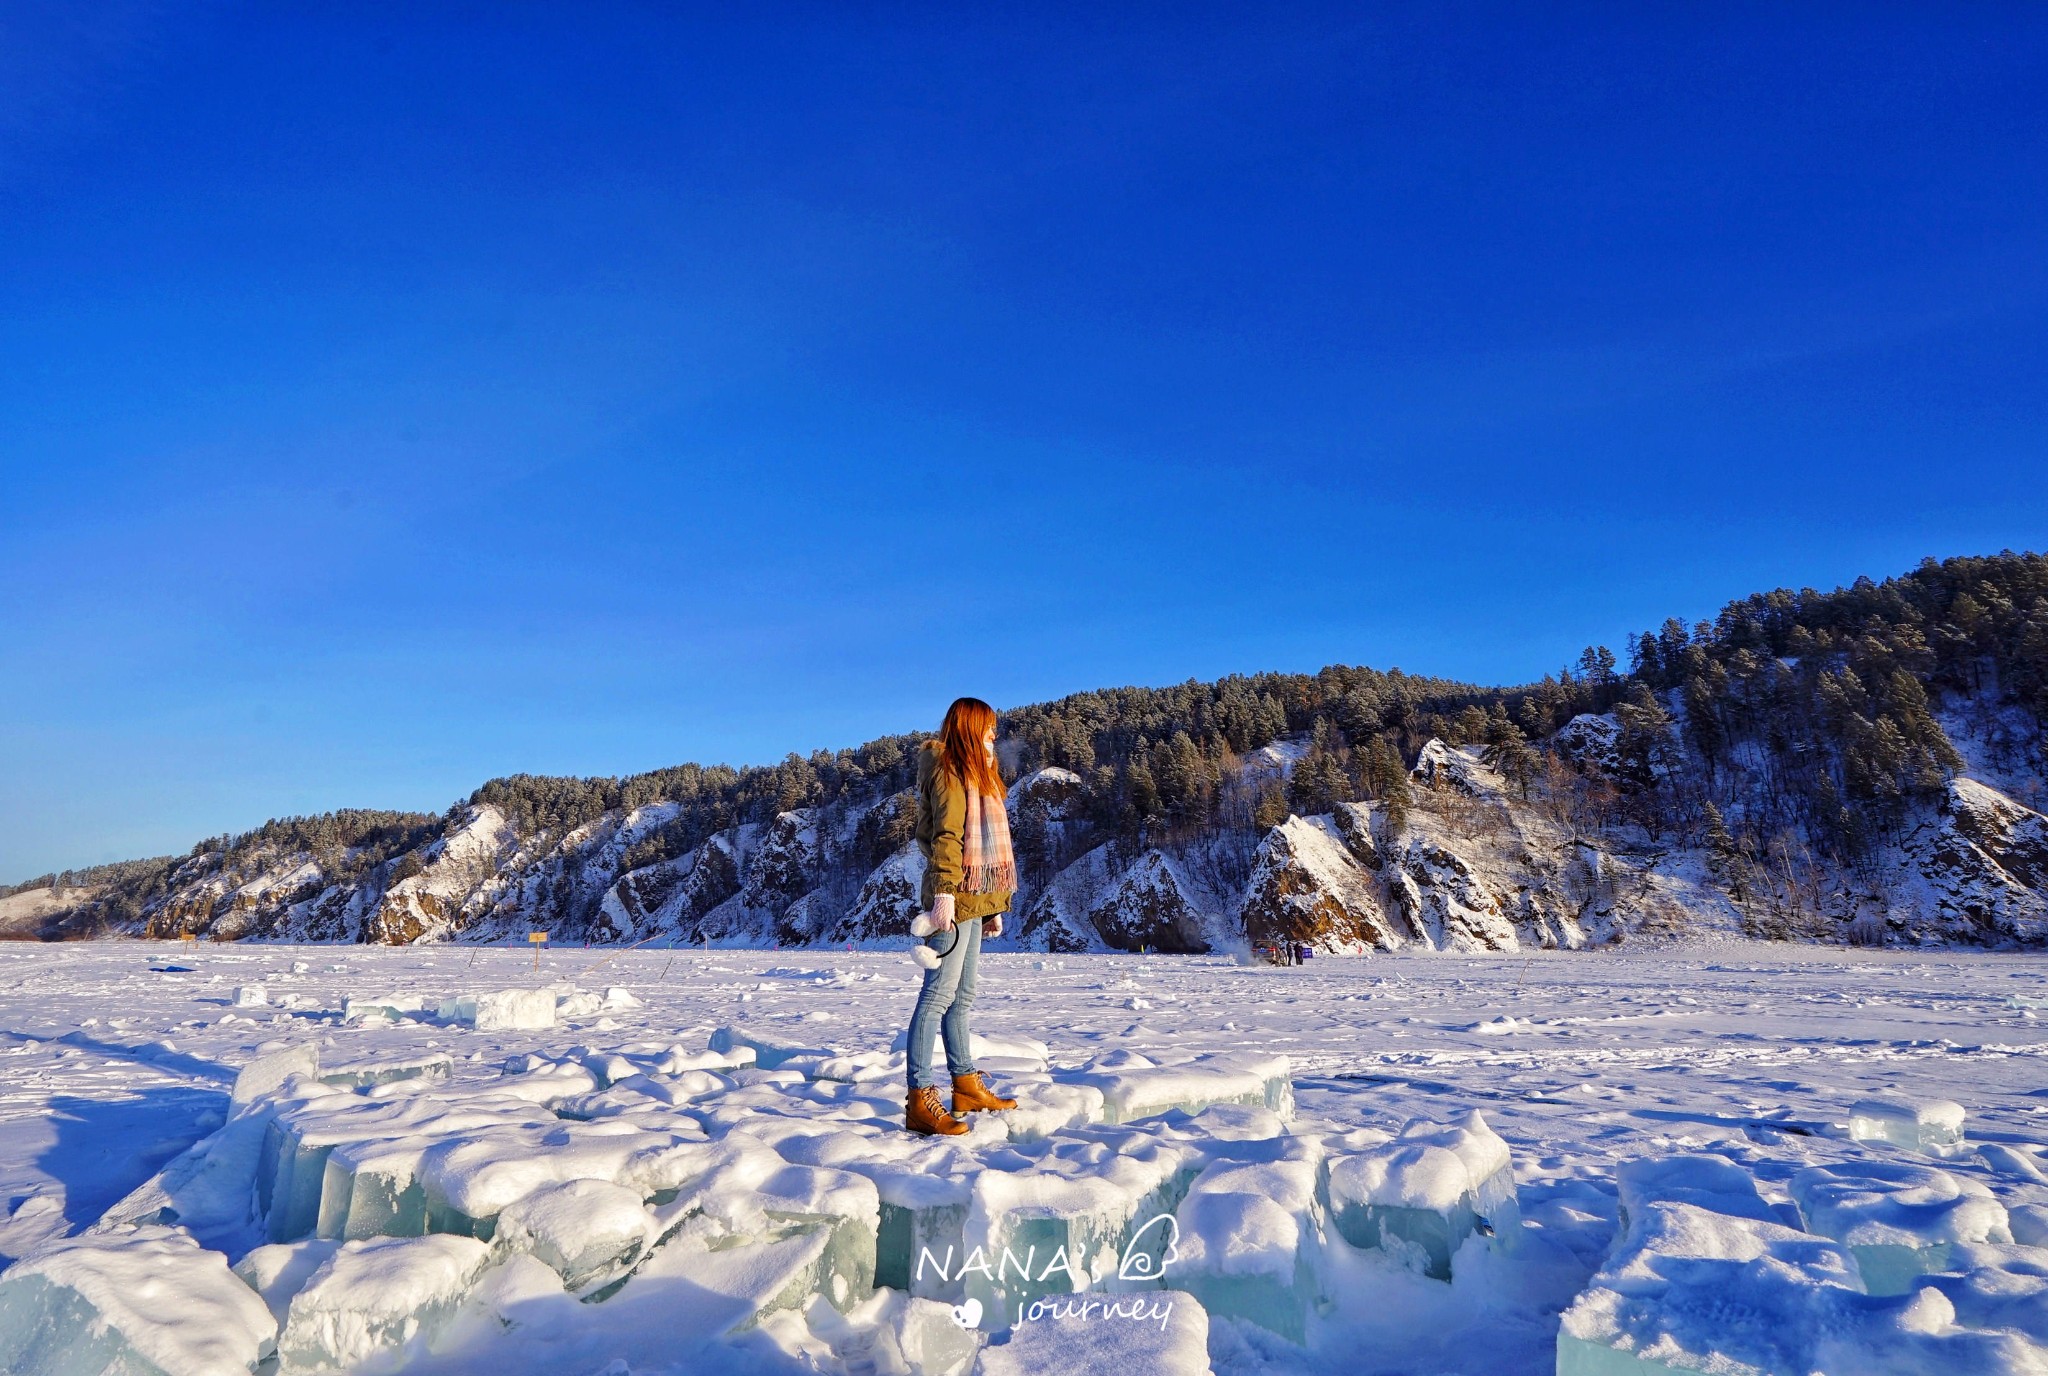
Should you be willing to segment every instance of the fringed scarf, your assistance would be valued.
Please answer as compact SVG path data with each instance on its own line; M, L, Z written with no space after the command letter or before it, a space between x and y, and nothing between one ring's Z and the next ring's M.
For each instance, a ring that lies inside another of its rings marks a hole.
M967 797L963 844L964 891L979 894L1016 891L1016 873L1005 804L1002 798L988 798L981 790L963 782Z

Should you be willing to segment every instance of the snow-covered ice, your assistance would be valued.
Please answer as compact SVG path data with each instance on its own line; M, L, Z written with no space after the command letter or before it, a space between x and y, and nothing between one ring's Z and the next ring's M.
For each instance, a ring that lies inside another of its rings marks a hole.
M2012 1242L2006 1212L1985 1184L1943 1170L1895 1161L1872 1161L1844 1165L1811 1167L1794 1174L1788 1185L1790 1196L1809 1230L1844 1244L1856 1258L1866 1291L1880 1295L1906 1293L1925 1275L1946 1270L1955 1243Z
M181 1231L145 1226L131 1231L91 1235L58 1242L14 1264L0 1278L0 1368L13 1376L129 1376L209 1376L250 1369L271 1346L278 1326L262 1298L228 1270L224 1256L204 1249Z
M1453 1126L1412 1121L1393 1140L1339 1156L1330 1163L1328 1189L1337 1230L1346 1241L1359 1248L1377 1248L1432 1277L1449 1280L1457 1252L1474 1233L1511 1243L1521 1230L1509 1149L1475 1109Z
M1125 1253L1150 1219L1171 1209L1174 1180L1184 1158L1174 1147L1158 1145L1123 1151L1099 1141L1060 1145L1017 1163L1026 1169L982 1171L974 1180L964 1232L964 1252L950 1263L951 1274L960 1279L968 1302L978 1304L999 1322L1011 1322L1035 1299L1108 1285L1125 1269Z
M558 997L554 990L513 988L459 995L441 1003L438 1015L445 1020L468 1024L481 1031L541 1030L554 1027L557 1015Z
M1752 1176L1725 1156L1707 1153L1686 1153L1669 1156L1645 1158L1623 1164L1616 1173L1620 1225L1625 1228L1632 1217L1654 1203L1687 1203L1727 1216L1766 1222L1784 1221L1762 1197Z
M1965 1107L1948 1099L1912 1100L1891 1095L1863 1099L1852 1107L1848 1126L1850 1138L1861 1141L1885 1141L1908 1151L1937 1156L1949 1156L1964 1147Z
M1319 1299L1314 1253L1320 1209L1318 1184L1320 1149L1293 1152L1293 1159L1242 1162L1221 1160L1203 1170L1176 1212L1175 1255L1162 1255L1160 1273L1198 1298L1209 1313L1245 1320L1299 1343L1304 1337L1307 1318Z
M641 1192L604 1180L577 1178L539 1187L502 1211L494 1232L494 1244L500 1252L530 1252L557 1273L568 1290L575 1291L612 1280L632 1266L651 1240L653 1221Z
M1227 1052L1162 1066L1135 1055L1123 1064L1073 1075L1072 1081L1102 1090L1105 1122L1125 1122L1179 1108L1192 1111L1218 1103L1259 1105L1284 1113L1292 1112L1293 1102L1289 1066L1286 1058Z
M1661 1372L1728 1373L1785 1376L1816 1372L1920 1376L1924 1373L2037 1373L2048 1369L2026 1341L2013 1333L1960 1328L1952 1303L1934 1287L1881 1299L1862 1292L1854 1259L1833 1243L1781 1225L1735 1217L1685 1203L1653 1203L1634 1215L1612 1259L1564 1315L1557 1346L1557 1376L1641 1376Z
M0 948L0 1345L4 1370L240 1370L458 1373L861 1372L1465 1373L1706 1371L2039 1372L2048 1328L2048 1025L2010 996L2044 987L2043 957L1724 945L1656 951L1330 957L1289 969L1203 957L986 955L976 1061L1023 1105L946 1141L903 1134L901 1029L916 989L898 954L660 950L532 953L524 948L199 946L166 963L155 945Z
M473 1239L437 1234L410 1238L385 1238L343 1242L316 1268L290 1300L277 1344L280 1367L287 1372L350 1367L373 1355L427 1343L457 1310L490 1259L491 1248Z

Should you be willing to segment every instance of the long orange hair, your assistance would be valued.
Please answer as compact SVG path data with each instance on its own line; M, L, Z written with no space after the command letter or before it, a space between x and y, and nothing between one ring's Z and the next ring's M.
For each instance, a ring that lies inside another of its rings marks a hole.
M940 767L987 797L1003 798L1006 791L995 762L983 745L984 738L997 722L995 710L983 700L961 696L948 707L940 733Z

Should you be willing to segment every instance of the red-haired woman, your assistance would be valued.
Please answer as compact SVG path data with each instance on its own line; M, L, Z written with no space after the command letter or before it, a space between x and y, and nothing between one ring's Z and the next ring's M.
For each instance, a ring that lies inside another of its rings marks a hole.
M918 925L933 927L917 954L926 971L906 1039L909 1085L905 1127L914 1133L954 1135L969 1130L963 1116L972 1111L1015 1108L1015 1100L996 1096L972 1065L968 1014L976 989L978 957L983 938L997 936L1017 885L1006 812L1006 794L995 759L996 713L986 702L963 696L948 708L938 740L926 741L919 752L916 838L927 862L920 901L927 911ZM932 1057L933 1033L941 1032L952 1083L951 1112L941 1098Z

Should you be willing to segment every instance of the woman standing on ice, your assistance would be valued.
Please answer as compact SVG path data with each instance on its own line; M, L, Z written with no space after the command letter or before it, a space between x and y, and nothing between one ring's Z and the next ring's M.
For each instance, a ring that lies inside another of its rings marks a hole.
M927 863L920 899L924 909L912 931L925 939L914 953L925 972L907 1036L909 1090L905 1126L914 1133L954 1135L969 1130L962 1117L971 1111L1014 1108L1017 1101L996 1096L972 1065L968 1014L976 989L978 956L983 939L997 936L1015 889L1015 868L1006 813L1006 795L995 756L996 714L986 702L963 696L948 708L938 739L925 742L919 752L916 837ZM952 1084L951 1113L940 1099L932 1057L934 1031L941 1031Z

